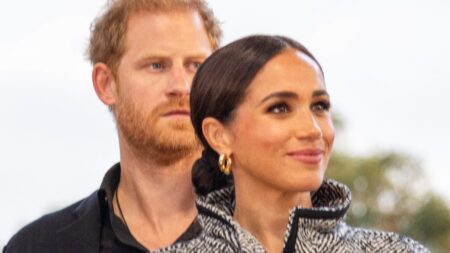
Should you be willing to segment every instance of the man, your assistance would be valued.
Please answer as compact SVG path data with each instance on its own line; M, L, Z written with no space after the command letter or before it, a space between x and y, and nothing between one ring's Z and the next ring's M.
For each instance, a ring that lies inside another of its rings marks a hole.
M191 183L191 166L200 154L200 147L196 140L190 121L188 102L190 84L198 67L218 46L221 32L213 15L202 0L118 0L111 1L104 14L94 21L88 52L89 57L93 65L92 78L95 90L100 100L110 108L116 120L120 150L120 161L107 172L99 190L88 197L62 210L45 216L25 227L14 236L5 248L5 252L146 252L195 237L200 229L196 219L195 197Z

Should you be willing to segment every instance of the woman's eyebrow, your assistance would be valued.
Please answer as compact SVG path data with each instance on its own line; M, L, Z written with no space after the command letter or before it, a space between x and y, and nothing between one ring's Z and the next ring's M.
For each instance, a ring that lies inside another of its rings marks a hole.
M276 92L269 95L263 98L259 104L260 104L272 98L298 98L298 95L296 93L287 91L282 91L280 92Z
M327 91L322 89L321 90L317 90L313 92L312 97L327 96L329 97L329 95Z

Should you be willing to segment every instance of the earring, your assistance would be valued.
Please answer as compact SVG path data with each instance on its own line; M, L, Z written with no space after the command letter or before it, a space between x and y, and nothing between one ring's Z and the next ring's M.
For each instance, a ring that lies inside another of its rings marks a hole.
M229 175L231 172L231 168L232 162L231 158L227 155L225 154L221 154L219 158L218 163L220 171L226 175Z

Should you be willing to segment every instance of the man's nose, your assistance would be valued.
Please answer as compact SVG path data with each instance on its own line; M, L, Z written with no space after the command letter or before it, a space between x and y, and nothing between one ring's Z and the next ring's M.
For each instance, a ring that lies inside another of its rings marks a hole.
M178 96L189 95L190 92L191 80L192 77L188 74L184 66L173 66L170 72L169 82L167 90L167 94L170 96Z

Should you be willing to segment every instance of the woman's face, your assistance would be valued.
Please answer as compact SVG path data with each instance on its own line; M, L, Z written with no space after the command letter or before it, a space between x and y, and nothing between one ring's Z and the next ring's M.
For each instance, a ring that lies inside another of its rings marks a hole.
M314 61L301 52L287 49L269 61L256 76L248 88L243 102L236 108L234 117L230 123L225 127L230 137L230 148L233 161L233 171L236 184L240 182L245 185L255 184L285 192L314 191L321 185L331 152L334 138L334 129L330 113L330 99L325 87L323 77L317 65Z

